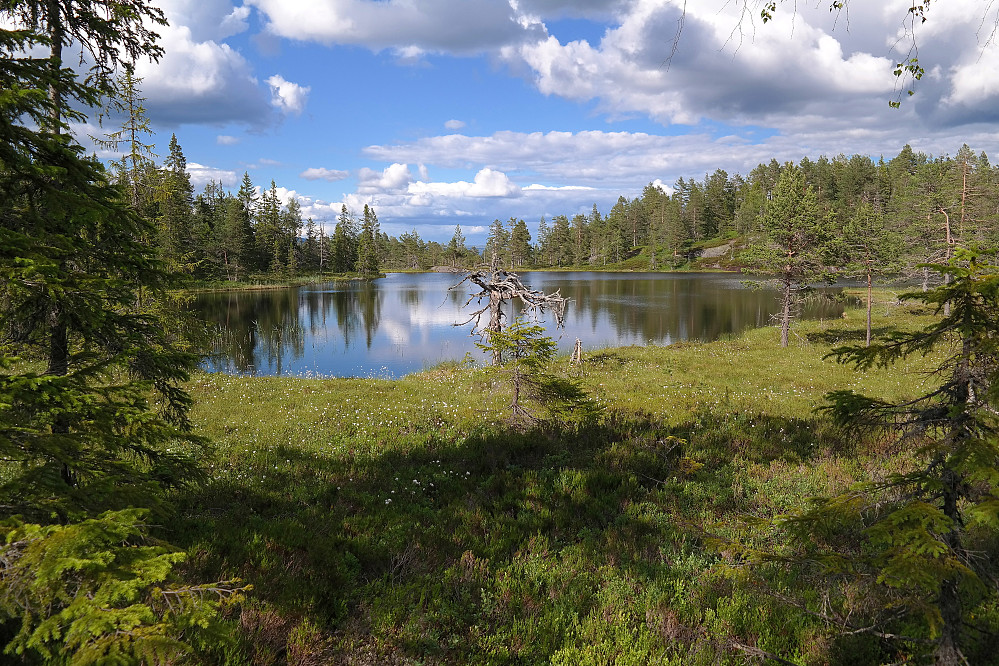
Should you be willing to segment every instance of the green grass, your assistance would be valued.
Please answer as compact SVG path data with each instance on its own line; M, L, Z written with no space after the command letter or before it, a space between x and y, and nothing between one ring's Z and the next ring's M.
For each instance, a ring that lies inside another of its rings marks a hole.
M192 553L189 575L200 580L239 576L255 586L249 600L231 620L235 643L213 649L210 658L220 663L455 664L694 664L741 663L733 642L747 642L801 663L836 663L840 645L825 636L817 622L735 583L726 573L726 554L705 544L703 529L726 535L743 515L766 517L798 507L809 496L832 493L906 464L905 455L844 438L814 410L828 391L852 387L890 400L920 392L932 379L921 373L934 359L917 359L904 367L860 374L823 358L835 345L863 339L863 310L850 310L841 321L799 323L789 349L779 349L775 329L759 329L721 342L610 349L585 353L582 382L604 409L600 423L577 429L538 428L526 431L507 419L509 396L481 371L448 365L397 380L246 378L200 374L190 384L199 431L211 439L209 483L177 497L178 511L169 535ZM879 310L876 328L922 325L929 316L906 307Z
M291 278L268 274L254 275L245 280L238 281L220 280L202 280L194 281L185 291L194 293L201 292L226 291L248 291L282 289L328 282L347 281L365 279L372 279L372 276L365 276L357 274L328 274L297 275ZM383 273L376 277L384 277Z

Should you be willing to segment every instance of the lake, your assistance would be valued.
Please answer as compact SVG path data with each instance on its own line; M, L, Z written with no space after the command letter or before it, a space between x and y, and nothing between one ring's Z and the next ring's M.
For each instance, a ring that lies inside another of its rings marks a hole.
M393 273L382 279L321 284L278 290L217 292L197 295L192 304L193 311L212 326L215 337L205 369L235 374L364 377L397 377L448 361L461 361L468 353L478 362L485 360L468 325L454 326L468 319L475 303L465 305L471 292L466 283L458 290L449 289L463 276L438 273L409 274ZM548 293L558 289L569 300L564 329L556 330L552 321L544 322L564 353L571 351L578 337L585 351L603 347L653 343L663 345L685 340L710 340L768 324L778 309L775 290L750 288L745 275L724 273L679 273L522 272L523 283ZM828 318L842 316L842 304L815 297L804 304L803 317Z

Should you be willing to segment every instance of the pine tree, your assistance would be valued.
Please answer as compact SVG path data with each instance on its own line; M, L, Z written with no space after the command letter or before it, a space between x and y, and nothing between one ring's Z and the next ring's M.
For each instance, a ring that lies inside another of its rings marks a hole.
M854 214L844 227L841 241L843 245L843 272L847 275L862 277L865 281L867 289L866 308L866 344L870 346L872 338L872 318L873 284L875 278L898 274L901 270L902 239L896 231L886 227L882 210L862 201L856 208Z
M509 233L503 224L499 219L495 219L491 224L484 252L486 261L494 263L498 266L507 266L509 263Z
M537 244L535 249L536 261L540 266L550 266L553 264L552 257L553 250L552 245L551 230L544 215L540 219L538 227Z
M594 222L599 222L601 216L594 205L593 213L589 219L582 214L578 214L573 217L571 223L571 242L572 246L571 263L573 265L581 266L590 263L591 257L591 238L590 229Z
M573 252L577 246L568 218L564 215L558 215L553 218L553 226L551 234L551 241L554 264L560 267L569 266L580 263L581 259ZM580 218L579 225L585 225L585 220Z
M829 235L824 221L820 219L813 189L805 185L803 172L789 162L783 169L771 199L766 203L759 233L744 257L757 272L772 276L778 287L781 306L780 321L780 345L785 348L788 344L790 323L794 315L794 307L800 293L808 288L809 283L825 277L825 255L828 251Z

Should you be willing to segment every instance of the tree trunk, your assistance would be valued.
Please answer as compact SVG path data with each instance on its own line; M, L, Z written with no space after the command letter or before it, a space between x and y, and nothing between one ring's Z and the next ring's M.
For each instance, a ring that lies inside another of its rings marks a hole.
M68 373L69 351L69 339L68 328L58 306L50 306L48 367L45 374L63 376Z
M934 654L934 664L941 666L953 666L969 664L959 648L963 621L962 607L959 589L960 577L955 575L941 582L938 605L943 623L939 645ZM952 469L946 469L942 475L943 495L943 513L953 521L951 529L943 538L953 554L962 549L959 533L961 518L958 506L961 480L958 473Z
M940 212L945 216L946 246L945 262L949 263L953 255L953 250L954 240L951 231L951 223L950 218L945 209L941 208ZM950 300L943 304L943 312L944 316L949 316L951 308ZM944 285L951 283L951 277L950 273L944 273Z
M787 347L789 342L789 333L792 304L792 284L790 279L786 278L782 280L782 303L781 326L781 347Z
M870 267L868 267L867 276L867 291L866 324L866 346L870 348L872 337L872 276Z
M502 317L503 319L502 307L503 299L501 294L497 291L492 291L489 295L489 322L486 328L490 335L494 332L500 332L502 329ZM494 347L492 357L492 365L497 366L502 365L503 360L501 351Z

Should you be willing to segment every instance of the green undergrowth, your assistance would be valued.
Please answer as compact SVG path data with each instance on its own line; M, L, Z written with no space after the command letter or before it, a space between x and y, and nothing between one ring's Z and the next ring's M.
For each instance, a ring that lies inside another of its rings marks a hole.
M863 339L863 311L851 310L842 320L801 323L788 349L777 348L775 329L759 329L725 341L599 350L584 354L582 383L603 409L599 423L571 429L530 427L508 420L509 395L480 370L445 366L397 380L251 378L201 374L190 383L199 432L214 441L207 484L177 497L178 511L169 531L191 552L190 576L200 579L242 578L254 586L248 601L229 618L234 642L204 647L210 664L741 664L750 649L778 655L794 664L876 663L885 658L874 639L830 637L818 622L738 581L725 550L707 543L726 539L746 517L768 517L800 507L808 497L838 492L855 482L906 468L906 453L845 437L814 411L827 391L855 388L890 400L924 391L933 359L917 359L903 367L859 374L823 358L833 346ZM878 311L877 330L924 324L929 314L891 305Z
M384 273L374 276L349 273L341 274L318 274L289 276L256 275L244 280L237 281L225 280L195 280L184 290L191 293L222 291L247 291L283 289L329 282L346 282L354 280L365 280L384 277Z

